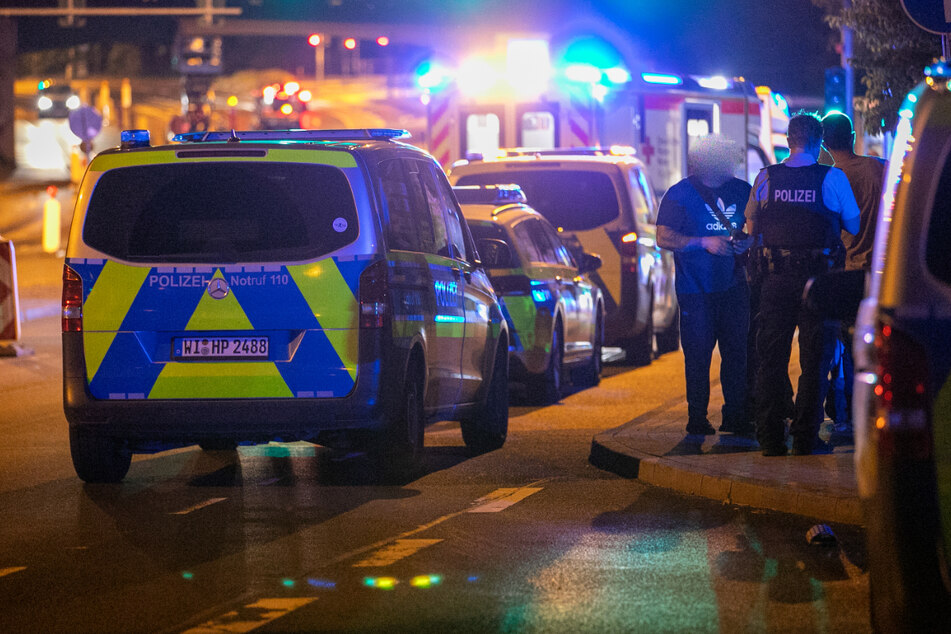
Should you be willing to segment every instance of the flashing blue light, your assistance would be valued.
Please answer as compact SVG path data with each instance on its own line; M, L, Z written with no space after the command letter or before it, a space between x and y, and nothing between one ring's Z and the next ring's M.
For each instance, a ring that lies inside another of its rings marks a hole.
M608 81L614 84L620 84L629 82L631 79L631 74L627 69L619 66L605 69L604 74Z
M774 104L784 112L789 117L789 107L787 101L783 95L777 92L773 92L772 96Z
M727 90L730 86L730 82L726 77L720 76L713 76L711 77L701 77L697 78L697 83L703 88L713 90Z
M904 108L898 112L899 116L906 119L911 119L914 115L914 111L909 108Z
M443 88L450 82L451 78L450 71L437 63L429 61L425 61L416 68L416 82L419 87L426 90L437 90Z
M564 76L571 81L582 83L596 83L600 81L602 76L602 71L594 65L586 63L574 63L564 67Z
M644 82L653 84L672 85L680 85L684 82L680 76L670 74L648 73L641 73L641 77Z
M145 147L150 147L150 134L149 130L137 129L131 130L124 130L120 132L121 149L127 149Z
M917 95L913 94L914 93L909 93L907 97L908 101L911 103L916 103L918 99Z

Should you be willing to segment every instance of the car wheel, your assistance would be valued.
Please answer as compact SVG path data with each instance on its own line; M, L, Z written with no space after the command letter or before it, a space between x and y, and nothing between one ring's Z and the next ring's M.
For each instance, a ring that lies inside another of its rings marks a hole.
M630 364L637 366L647 366L652 362L653 356L654 331L653 322L653 290L648 293L651 298L647 313L647 322L642 332L636 337L629 341L625 347L626 361Z
M418 467L423 453L425 418L423 404L424 379L422 362L419 356L414 356L408 367L402 391L393 411L388 415L384 430L371 449L372 458L376 461L386 477L402 478L412 474Z
M509 410L508 359L507 345L502 340L496 352L490 383L485 392L485 398L479 410L472 416L461 421L462 436L467 448L473 453L479 454L494 450L503 446L507 436Z
M603 314L599 307L595 323L595 330L592 345L592 353L591 357L583 367L576 371L576 384L582 387L593 387L600 383L602 368L603 330Z
M70 442L70 450L74 468L79 478L88 483L115 483L121 481L125 476L130 468L132 453L129 449L127 443L119 439L99 435L71 427L69 432Z
M555 323L552 334L549 359L545 372L532 378L529 382L530 391L535 401L541 404L550 404L558 401L562 397L564 377L564 351L563 336L561 330L561 321Z
M657 353L662 354L678 350L680 346L680 314L678 308L675 313L670 325L665 331L656 334Z

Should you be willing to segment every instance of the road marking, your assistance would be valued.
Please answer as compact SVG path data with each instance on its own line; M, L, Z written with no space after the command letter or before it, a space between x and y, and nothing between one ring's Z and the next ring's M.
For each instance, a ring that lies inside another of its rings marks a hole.
M249 632L277 619L316 600L316 598L265 598L227 613L194 628L186 630L184 634L219 634L223 632L234 633L242 633Z
M398 539L393 543L388 545L373 553L365 559L353 564L353 567L383 567L410 556L427 547L443 541L442 539Z
M20 567L14 567L0 568L0 578L26 569L26 567L18 566Z
M170 513L170 515L184 515L219 502L227 500L227 498L211 498L186 509Z
M499 512L511 506L533 494L543 489L540 487L522 487L520 488L501 488L476 501L479 505L469 509L468 512L473 513L478 513Z
M448 520L464 514L470 512L471 508L466 508L440 517L394 537L387 538L368 545L344 553L334 558L325 561L319 568L325 568L381 548L398 540L405 539L427 530ZM541 489L534 486L547 482L551 478L544 478L514 491L530 490L532 492L520 497L525 497ZM479 498L478 502L495 494L491 494L483 498ZM504 489L509 492L514 489Z

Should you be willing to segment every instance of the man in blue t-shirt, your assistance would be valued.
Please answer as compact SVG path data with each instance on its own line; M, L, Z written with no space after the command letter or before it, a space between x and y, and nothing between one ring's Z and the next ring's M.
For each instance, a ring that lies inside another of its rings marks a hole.
M718 345L721 357L720 380L724 398L720 431L752 437L754 427L746 414L747 380L747 348L750 297L742 258L753 240L740 233L745 223L744 211L752 186L732 175L740 157L737 144L718 135L710 135L697 140L688 153L688 177L672 186L662 199L657 220L657 246L674 251L676 270L676 291L680 308L681 341L685 360L686 393L688 406L687 433L709 435L716 433L707 418L710 390L709 374L714 347Z

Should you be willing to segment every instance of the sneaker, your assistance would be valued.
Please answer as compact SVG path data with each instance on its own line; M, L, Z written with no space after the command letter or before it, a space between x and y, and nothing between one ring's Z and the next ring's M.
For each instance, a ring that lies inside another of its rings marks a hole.
M716 431L707 419L700 421L691 421L687 423L686 430L687 434L696 435L714 435Z
M835 423L832 428L829 440L830 443L835 445L846 444L852 444L854 441L854 432L851 422L843 422L841 423Z

